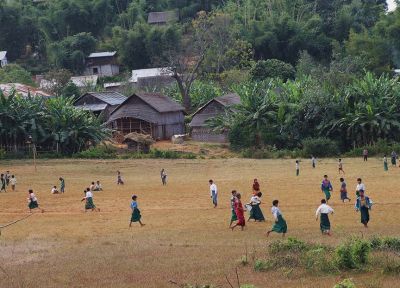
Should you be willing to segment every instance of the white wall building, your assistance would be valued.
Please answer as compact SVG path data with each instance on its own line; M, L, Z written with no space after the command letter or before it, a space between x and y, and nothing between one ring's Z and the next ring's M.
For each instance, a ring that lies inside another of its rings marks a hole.
M6 58L7 51L0 51L0 67L3 67L8 64L7 57Z
M86 62L86 67L84 75L98 75L99 77L119 75L119 67L116 56L116 51L111 52L104 52L92 53L87 57Z

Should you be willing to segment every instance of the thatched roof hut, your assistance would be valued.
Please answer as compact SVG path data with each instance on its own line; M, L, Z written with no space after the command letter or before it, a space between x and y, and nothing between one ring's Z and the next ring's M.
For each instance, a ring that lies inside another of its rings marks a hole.
M151 136L151 135L133 132L124 136L124 142L122 143L127 144L129 150L136 150L136 152L140 152L147 153L150 151L150 146L155 142Z

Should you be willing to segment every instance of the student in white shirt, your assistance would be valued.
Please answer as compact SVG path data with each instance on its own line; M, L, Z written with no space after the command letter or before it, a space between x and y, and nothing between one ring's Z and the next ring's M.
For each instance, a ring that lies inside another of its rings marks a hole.
M51 193L54 194L58 194L59 192L56 187L57 186L53 186L52 190L51 188Z
M14 175L12 175L9 181L10 186L11 184L12 191L15 191L15 187L16 187L17 180Z
M100 209L95 207L93 200L93 194L90 188L86 188L86 190L84 190L85 196L81 201L86 201L85 206L85 212L90 209L93 211L100 211Z
M214 207L215 208L217 207L218 201L218 190L216 184L212 181L214 180L209 180L210 190L210 196L211 196Z
M32 189L29 189L28 193L29 197L28 198L28 206L30 210L31 214L32 212L32 210L37 208L41 210L42 214L44 211L44 210L40 208L39 207L38 201Z
M296 162L296 176L299 176L300 167L299 160L296 160L295 164Z
M321 203L321 204L316 211L316 220L317 222L319 217L320 219L320 227L322 234L326 234L330 236L331 236L330 229L331 231L331 227L329 218L329 214L333 214L335 212L334 211L330 206L326 204L326 200L322 198Z
M316 168L316 159L313 155L311 159L312 167L312 168Z
M102 186L100 182L101 181L97 181L94 187L93 191L103 191Z
M361 189L362 190L365 192L366 190L365 184L363 182L362 184L362 179L360 178L358 178L357 181L358 185L357 183L356 190L356 196L359 197Z
M272 203L273 207L272 205L271 212L274 217L275 221L275 222L270 231L267 232L267 237L269 236L271 232L282 233L282 237L285 237L285 235L287 232L287 224L281 213L280 209L278 208L279 202L278 200L274 200Z

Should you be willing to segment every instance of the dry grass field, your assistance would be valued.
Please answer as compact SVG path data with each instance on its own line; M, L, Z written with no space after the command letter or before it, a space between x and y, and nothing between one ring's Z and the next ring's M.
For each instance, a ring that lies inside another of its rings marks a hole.
M0 193L0 226L27 215L27 189L32 186L45 213L39 213L3 230L0 239L0 287L176 287L168 282L200 284L212 284L228 288L225 275L235 280L235 268L247 248L250 255L262 254L270 242L279 239L281 235L273 234L266 239L266 232L272 223L270 204L273 199L280 199L282 212L288 223L288 235L307 241L332 245L340 243L352 234L400 236L400 192L398 184L400 168L394 168L384 173L381 159L370 159L367 164L360 159L343 159L350 196L354 196L357 176L365 180L367 193L375 202L368 231L363 228L358 214L353 209L354 202L342 204L339 198L339 178L336 160L321 160L313 170L309 160L302 160L300 176L296 178L294 160L267 160L217 159L211 160L115 160L102 161L58 160L39 161L37 174L29 161L8 161L0 163L0 171L11 170L18 178L17 192ZM255 272L251 266L238 268L241 283L253 284L259 287L331 287L344 277L352 277L359 287L400 287L400 279L373 271L364 274L327 276L319 277L304 273L295 273L283 275L281 271ZM230 216L229 199L231 190L236 189L243 193L245 202L250 199L252 179L259 178L263 195L262 209L268 220L264 223L248 223L244 232L228 229ZM324 195L320 192L320 182L324 173L329 175L334 187L332 205L336 213L331 218L333 229L333 237L322 237L314 213ZM94 193L94 202L101 211L84 213L83 194L82 190L95 180L100 180L105 191ZM130 196L136 193L145 225L142 229L137 222L129 229L130 211ZM216 210L212 208L208 184L210 178L214 179L219 188L219 206ZM58 179L62 175L66 180L66 193L62 195L50 195L52 185L59 185ZM160 168L165 168L168 174L168 186L162 187L159 175ZM125 186L116 186L116 170L122 170Z

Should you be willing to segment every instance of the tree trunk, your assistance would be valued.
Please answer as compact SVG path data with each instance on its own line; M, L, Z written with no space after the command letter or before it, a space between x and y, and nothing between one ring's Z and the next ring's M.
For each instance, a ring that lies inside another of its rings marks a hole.
M189 112L191 109L191 101L189 92L190 90L190 85L189 87L185 87L181 78L176 72L175 75L173 77L176 79L179 91L181 95L184 108L185 108L186 112Z

